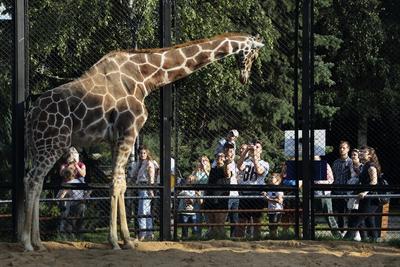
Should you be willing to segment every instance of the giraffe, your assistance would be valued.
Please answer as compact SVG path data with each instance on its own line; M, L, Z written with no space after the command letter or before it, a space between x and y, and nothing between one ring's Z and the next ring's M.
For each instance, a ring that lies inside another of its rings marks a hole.
M110 142L113 156L112 165L112 180L110 184L110 216L109 241L113 249L120 249L117 236L117 220L118 214L120 219L120 231L125 247L132 247L125 212L124 194L126 190L125 167L138 133L146 121L147 113L144 102L146 96L161 86L174 82L213 62L230 55L237 55L240 72L240 80L243 84L248 81L252 64L257 57L260 48L264 46L262 39L244 33L227 33L210 38L193 41L167 48L155 49L113 51L104 56L79 78L44 93L35 101L26 117L26 142L32 167L24 177L25 201L25 219L21 237L25 251L41 250L45 249L40 240L39 223L39 199L45 176L56 162L72 145L80 147L103 141Z

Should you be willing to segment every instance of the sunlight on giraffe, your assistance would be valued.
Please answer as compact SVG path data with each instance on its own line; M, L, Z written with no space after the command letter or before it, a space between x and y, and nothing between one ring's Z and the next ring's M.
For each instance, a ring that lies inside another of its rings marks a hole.
M39 200L44 178L59 158L72 146L87 146L103 141L110 142L113 152L113 170L110 195L111 201L109 240L114 249L120 249L117 236L117 218L119 214L121 236L126 247L132 247L125 212L124 194L126 190L125 167L135 141L148 116L144 101L147 95L158 88L182 78L213 62L234 54L238 55L240 71L240 80L243 84L248 81L252 64L257 57L260 48L264 46L261 38L240 33L229 33L211 38L194 41L168 48L140 50L126 50L110 52L102 58L78 79L43 93L34 103L26 118L26 140L28 147L29 159L32 163L32 167L24 178L25 194L25 221L21 239L26 251L39 250L44 249L40 239L39 226Z

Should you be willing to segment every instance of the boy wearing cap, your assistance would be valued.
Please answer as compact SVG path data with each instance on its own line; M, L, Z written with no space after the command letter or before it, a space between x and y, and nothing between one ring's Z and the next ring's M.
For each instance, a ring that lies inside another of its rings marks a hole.
M234 151L236 151L236 144L235 142L239 134L238 130L234 129L233 129L229 131L226 137L218 141L217 146L217 147L214 154L215 156L219 153L224 153L224 147L225 143L229 143L233 144L234 148Z

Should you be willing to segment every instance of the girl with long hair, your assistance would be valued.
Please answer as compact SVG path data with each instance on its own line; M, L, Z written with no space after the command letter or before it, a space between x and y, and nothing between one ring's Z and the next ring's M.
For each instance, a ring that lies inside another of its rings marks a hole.
M139 197L138 210L139 240L142 241L145 239L152 239L154 238L152 230L153 228L153 219L151 215L151 199L154 195L153 190L146 190L140 189L138 193ZM142 186L153 185L155 182L155 168L150 152L146 147L142 146L139 150L139 159L136 165L136 168L133 175L136 179L136 185Z

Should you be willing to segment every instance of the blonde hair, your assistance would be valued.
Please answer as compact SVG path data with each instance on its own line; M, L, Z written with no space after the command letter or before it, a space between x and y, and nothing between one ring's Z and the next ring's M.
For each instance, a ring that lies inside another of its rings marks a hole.
M147 147L143 146L141 146L139 149L139 154L141 150L147 151L146 152L147 156L146 160L150 161L154 159L152 157L150 151Z
M198 160L201 164L203 159L207 162L206 163L204 167L204 171L205 171L207 175L209 175L211 168L210 160L209 159L206 155L202 155L199 159L200 160Z

